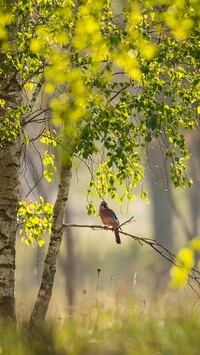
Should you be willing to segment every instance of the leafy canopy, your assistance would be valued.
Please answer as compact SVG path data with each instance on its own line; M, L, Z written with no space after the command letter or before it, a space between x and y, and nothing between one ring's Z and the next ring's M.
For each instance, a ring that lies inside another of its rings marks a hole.
M0 75L7 79L15 73L21 78L18 83L23 99L23 105L12 110L8 103L0 99L5 114L0 126L0 138L3 143L20 136L26 137L26 129L29 124L43 125L42 144L53 145L44 137L48 137L49 127L45 122L49 121L57 128L55 140L71 158L75 155L85 162L91 174L88 191L88 213L96 213L90 196L97 192L99 197L106 198L107 194L121 202L125 199L135 199L135 186L143 183L148 158L148 147L151 142L158 145L163 153L163 159L174 187L192 186L192 180L187 177L186 162L190 156L185 137L185 132L195 128L197 123L199 88L199 24L200 12L198 1L192 0L188 1L168 0L131 1L117 2L106 0L93 1L87 0L77 1L68 0L22 1L16 2L3 2L3 12L7 14L7 20L3 21L0 36L7 45L2 45L1 52L2 59ZM50 181L55 170L54 155L48 150L43 159L45 178ZM41 86L50 100L50 109L43 110L38 102ZM141 186L141 197L148 203L148 194Z

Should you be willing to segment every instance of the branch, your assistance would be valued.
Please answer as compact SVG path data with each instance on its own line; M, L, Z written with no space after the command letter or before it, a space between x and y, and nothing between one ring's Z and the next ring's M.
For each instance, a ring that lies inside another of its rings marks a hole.
M134 217L133 215L130 219L121 224L120 224L119 228L121 229L122 226L127 224L133 220L134 221L136 221L132 219L134 219Z
M26 118L30 116L32 112L33 107L37 99L43 85L45 81L44 77L42 75L41 77L35 88L35 90L32 95L32 97L25 113L22 118L22 124L26 124L27 122L26 123Z
M120 93L128 88L131 84L129 81L126 85L121 88L108 100L107 104L108 104L116 98Z
M147 238L138 236L119 230L119 233L135 240L141 245L146 244L156 251L159 254L164 258L174 265L181 268L184 268L184 265L182 261L173 253L168 249L161 244L155 239ZM189 285L196 294L198 297L199 300L200 298L200 292L198 293L195 289L191 283L192 280L200 290L200 271L193 267L190 271L188 275L189 276L188 283ZM106 230L113 231L112 227L97 225L75 224L66 223L64 225L63 223L63 228L75 227L76 228L90 228L94 230ZM123 225L131 221L134 217L130 217L132 218L127 221L123 224Z

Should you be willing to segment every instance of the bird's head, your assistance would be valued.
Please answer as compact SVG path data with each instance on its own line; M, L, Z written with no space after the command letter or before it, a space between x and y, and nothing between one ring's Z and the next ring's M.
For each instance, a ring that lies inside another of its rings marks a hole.
M103 200L100 205L100 207L102 207L107 208L108 206L107 202Z

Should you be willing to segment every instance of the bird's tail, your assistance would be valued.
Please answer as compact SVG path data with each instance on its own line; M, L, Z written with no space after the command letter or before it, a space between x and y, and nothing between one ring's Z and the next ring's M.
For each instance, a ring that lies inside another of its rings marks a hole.
M117 228L114 230L116 242L117 244L121 244L121 241L120 236L118 230L118 228Z

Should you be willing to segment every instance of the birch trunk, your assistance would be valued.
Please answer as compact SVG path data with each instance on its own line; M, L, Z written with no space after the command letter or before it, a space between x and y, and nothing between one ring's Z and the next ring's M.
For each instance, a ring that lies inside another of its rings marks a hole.
M20 151L19 142L14 141L0 151L0 318L10 318L15 320L15 247L17 224L17 211L18 207L19 185L20 157Z
M17 225L17 215L19 194L20 182L20 163L21 143L20 139L9 141L2 136L2 140L0 143L0 319L3 320L8 318L14 320L16 319L15 310L15 248ZM18 83L16 79L16 75L12 74L9 78L0 77L0 97L5 103L5 107L0 106L0 124L6 114L8 108L10 110L17 108L21 103L21 95ZM5 59L1 53L0 58L1 65ZM15 117L13 117L12 119L14 124Z
M37 297L36 301L34 305L30 320L30 326L33 327L39 324L44 321L48 308L52 293L55 274L56 272L56 264L59 251L62 239L63 231L63 224L65 209L67 203L70 184L71 174L71 161L68 164L61 167L60 180L57 197L54 207L53 216L52 228L52 232L46 256L44 266L40 288Z

